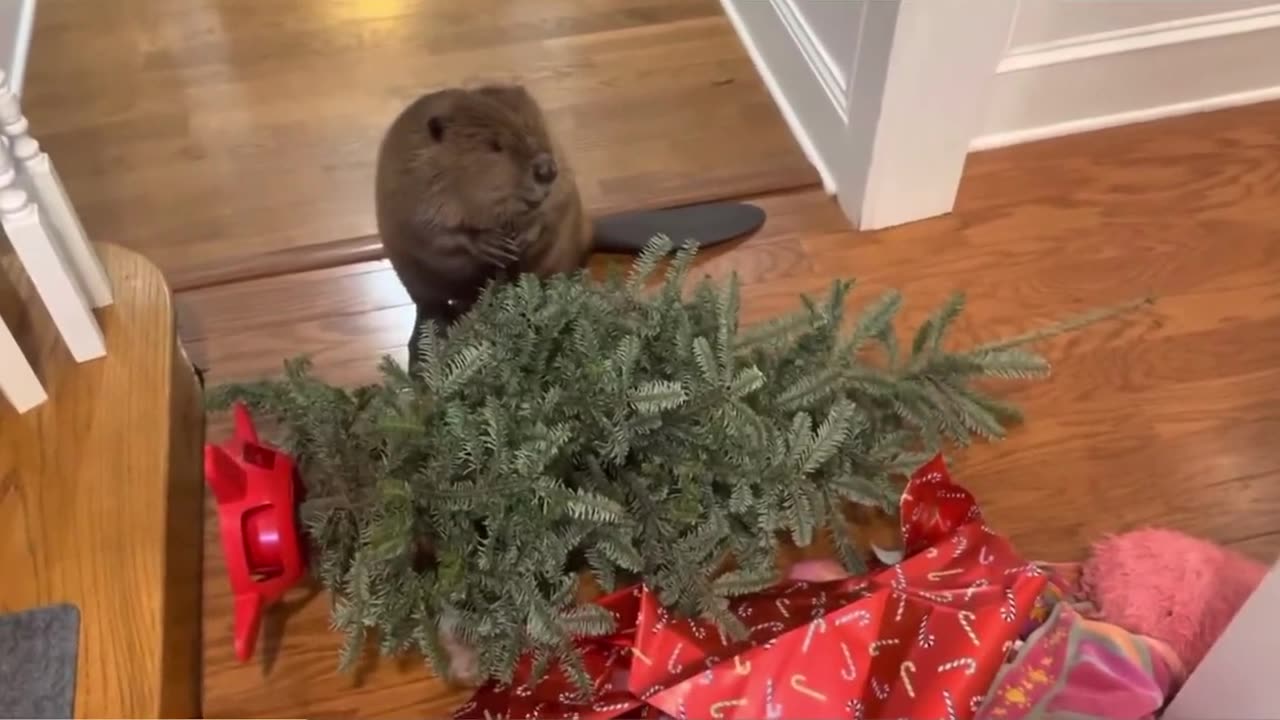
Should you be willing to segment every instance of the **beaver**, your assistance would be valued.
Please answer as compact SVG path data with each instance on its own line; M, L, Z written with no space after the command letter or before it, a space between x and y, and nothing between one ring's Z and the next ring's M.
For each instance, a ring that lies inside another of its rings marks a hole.
M411 366L423 322L432 319L441 333L472 305L488 282L508 281L525 272L545 277L583 268L592 248L592 228L563 149L549 133L542 109L525 87L517 85L489 85L466 89L446 89L424 95L407 106L393 121L380 146L377 163L375 201L378 228L386 254L419 313L409 343Z

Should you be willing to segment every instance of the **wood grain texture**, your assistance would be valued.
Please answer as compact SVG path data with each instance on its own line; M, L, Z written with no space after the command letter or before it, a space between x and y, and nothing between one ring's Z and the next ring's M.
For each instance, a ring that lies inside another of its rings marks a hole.
M715 0L471 0L117 0L101 3L72 0L41 0L23 102L34 128L55 161L91 236L139 249L161 266L176 289L367 259L378 251L372 207L373 169L377 143L397 112L415 96L441 87L492 80L519 80L529 85L547 109L550 123L568 146L589 211L598 213L721 198L817 184L817 174L804 159Z
M202 489L201 451L205 420L198 385L178 341L169 292L158 269L136 253L110 246L99 247L116 292L116 304L97 312L109 347L107 357L81 364L74 363L13 258L5 256L0 281L0 308L50 391L49 402L21 416L0 402L0 569L0 613L58 602L78 605L81 616L75 707L77 717L196 717L200 711L199 643Z
M835 277L859 277L856 305L893 286L905 292L904 331L957 289L967 290L969 303L954 341L994 338L1088 309L1154 293L1158 304L1130 316L1046 343L1040 348L1055 364L1054 376L1046 382L1001 387L1027 411L1028 423L1005 440L953 454L956 477L976 492L990 520L1032 558L1075 560L1102 534L1155 524L1198 534L1270 562L1280 551L1280 458L1274 449L1280 429L1280 133L1280 103L1106 131L972 156L955 214L876 233L852 233L832 201L813 190L759 199L771 217L754 238L704 254L697 269L714 277L741 275L745 320L759 320L794 307L799 292L823 292ZM373 380L375 359L385 352L402 359L412 313L392 273L380 261L182 294L182 331L213 382L271 375L290 354L313 353L320 374L337 383ZM238 665L231 654L229 599L215 536L206 533L205 712L211 717L253 716L368 717L440 716L466 694L444 688L413 660L372 662L358 678L335 674L338 640L327 628L327 602L315 597L291 606L273 666Z

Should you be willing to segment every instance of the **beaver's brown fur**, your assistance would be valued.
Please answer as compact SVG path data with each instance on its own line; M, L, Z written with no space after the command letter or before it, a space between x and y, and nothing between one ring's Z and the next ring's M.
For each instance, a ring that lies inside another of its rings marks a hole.
M584 211L571 169L561 149L548 132L543 113L531 95L520 86L488 86L471 89L449 89L428 94L411 103L393 122L379 149L376 184L377 224L386 253L413 301L418 305L419 321L430 319L445 327L470 306L490 279L504 280L523 272L547 275L575 270L584 264L591 248L591 224Z

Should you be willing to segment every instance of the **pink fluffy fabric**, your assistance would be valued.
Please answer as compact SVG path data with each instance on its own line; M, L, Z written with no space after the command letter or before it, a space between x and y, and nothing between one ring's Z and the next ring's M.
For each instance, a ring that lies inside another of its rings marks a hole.
M1188 673L1195 668L1266 573L1266 566L1211 543L1170 530L1146 529L1114 536L1097 543L1083 569L1083 583L1105 621L1164 642L1178 655Z

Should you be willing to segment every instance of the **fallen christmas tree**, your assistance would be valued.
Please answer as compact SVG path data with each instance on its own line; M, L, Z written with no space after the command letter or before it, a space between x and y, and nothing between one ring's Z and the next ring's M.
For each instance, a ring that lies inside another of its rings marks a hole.
M506 681L526 651L542 666L557 659L582 687L588 684L572 639L611 632L613 617L599 606L576 603L577 570L587 568L605 590L637 580L656 590L662 602L682 613L701 615L734 635L743 629L728 609L728 598L763 589L776 581L775 554L782 535L803 546L827 531L844 566L856 573L863 562L840 523L845 502L896 509L902 479L947 441L1000 437L1019 412L972 386L979 377L1022 379L1044 375L1048 363L1023 347L1035 340L1094 321L1102 314L957 352L943 348L943 339L964 305L958 294L923 323L907 349L899 348L892 323L901 303L898 293L886 293L843 329L848 282L836 282L827 300L756 328L739 329L737 279L720 289L703 280L689 297L682 291L694 252L678 252L656 293L643 290L671 248L660 238L642 254L629 274L597 284L580 275L541 281L531 276L489 290L444 340L424 332L416 375L384 358L381 383L347 391L314 379L305 360L287 362L284 379L215 388L209 406L223 409L238 399L279 424L280 444L298 458L306 495L301 515L312 550L312 569L333 596L333 623L347 637L342 662L354 660L372 629L384 654L418 648L441 674L449 667L443 633L474 650L482 676Z

